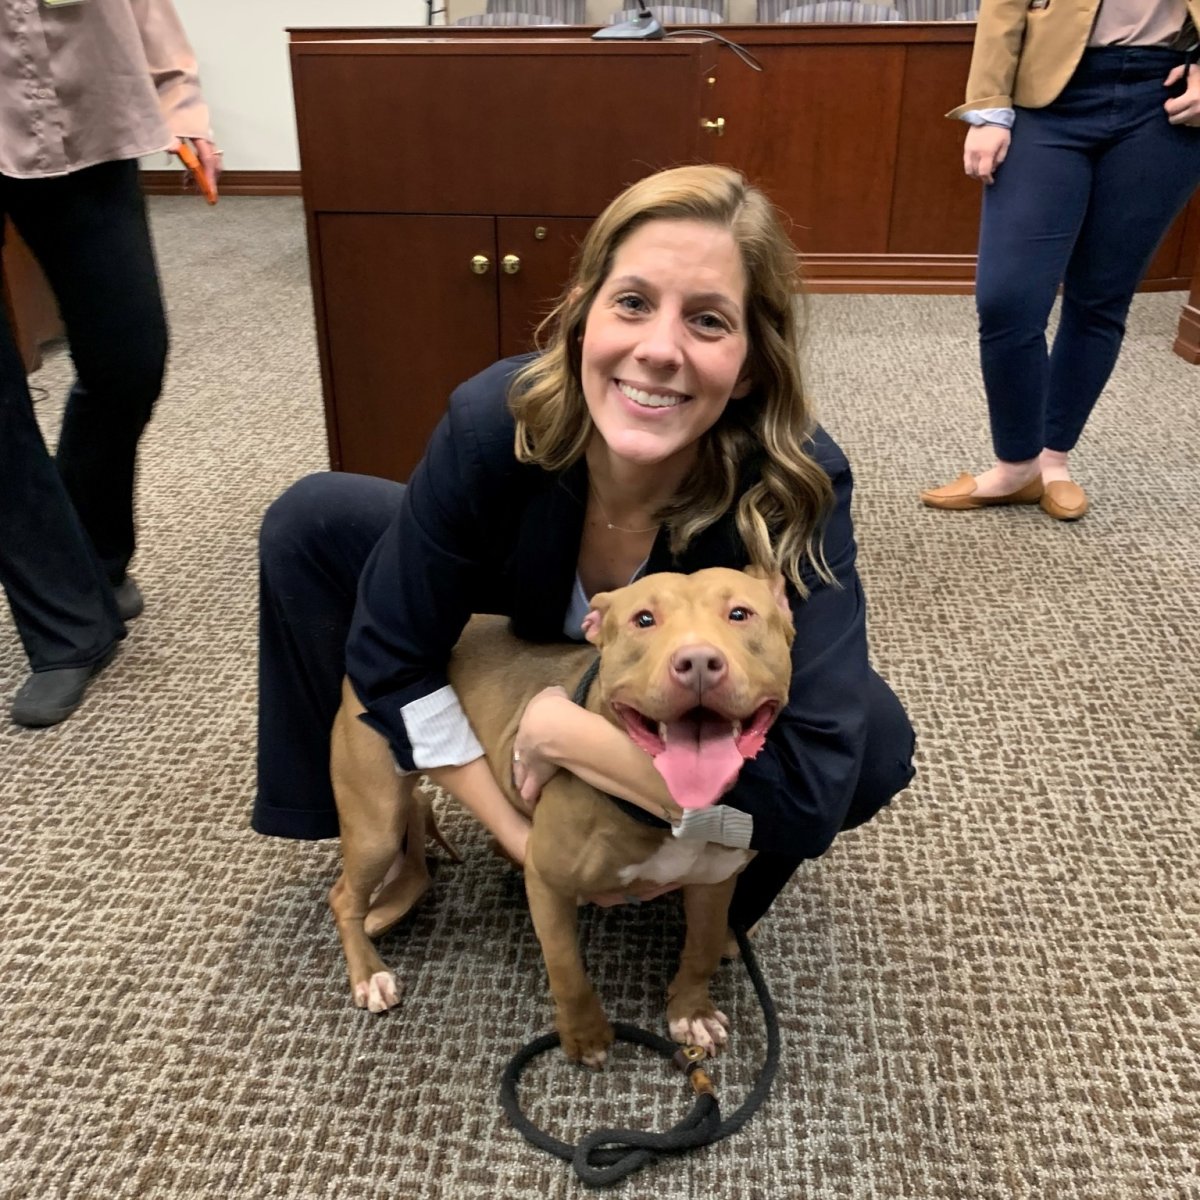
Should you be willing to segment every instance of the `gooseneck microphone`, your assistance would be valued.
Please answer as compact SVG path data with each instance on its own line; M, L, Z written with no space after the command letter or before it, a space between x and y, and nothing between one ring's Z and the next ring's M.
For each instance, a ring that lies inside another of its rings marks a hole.
M655 40L664 38L664 29L645 3L640 3L637 15L630 20L604 27L598 30L592 36L592 40L614 39L619 40Z

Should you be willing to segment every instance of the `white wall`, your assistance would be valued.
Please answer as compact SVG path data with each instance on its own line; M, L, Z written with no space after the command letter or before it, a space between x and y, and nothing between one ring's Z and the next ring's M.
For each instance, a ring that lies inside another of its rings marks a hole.
M174 0L198 58L203 88L212 110L213 129L227 170L295 170L299 167L286 28L310 26L368 26L425 25L426 0ZM160 155L144 164L159 169L166 164Z

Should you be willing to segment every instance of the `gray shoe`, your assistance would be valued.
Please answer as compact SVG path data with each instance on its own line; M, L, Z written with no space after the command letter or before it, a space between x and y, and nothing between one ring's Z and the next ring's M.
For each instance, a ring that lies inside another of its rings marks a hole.
M123 580L113 588L118 612L122 621L127 622L141 615L144 609L144 599L136 582L128 575Z
M18 725L33 728L47 727L60 723L70 716L80 705L90 681L110 663L116 652L115 647L95 663L84 667L55 669L33 673L17 692L11 708L11 720Z

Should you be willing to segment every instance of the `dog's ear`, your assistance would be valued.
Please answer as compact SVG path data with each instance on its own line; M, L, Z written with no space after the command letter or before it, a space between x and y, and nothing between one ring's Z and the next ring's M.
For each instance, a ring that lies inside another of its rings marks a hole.
M583 620L581 628L588 642L598 647L601 643L601 634L604 618L607 614L611 603L611 593L599 593L591 600L591 608Z
M751 565L744 570L750 577L765 581L771 590L774 600L789 624L793 622L793 617L786 590L786 580L782 573L769 571L757 565Z

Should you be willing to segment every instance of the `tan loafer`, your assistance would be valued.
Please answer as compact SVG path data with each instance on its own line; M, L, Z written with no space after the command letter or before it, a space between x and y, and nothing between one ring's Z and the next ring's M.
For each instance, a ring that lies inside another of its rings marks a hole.
M1058 480L1046 484L1039 505L1045 513L1056 520L1069 521L1078 519L1086 513L1089 507L1086 495L1082 487L1072 481Z
M939 509L965 511L995 506L1036 504L1042 499L1043 487L1040 475L1016 491L1000 496L982 497L975 495L978 486L975 477L964 472L953 483L921 492L920 499L926 506Z

